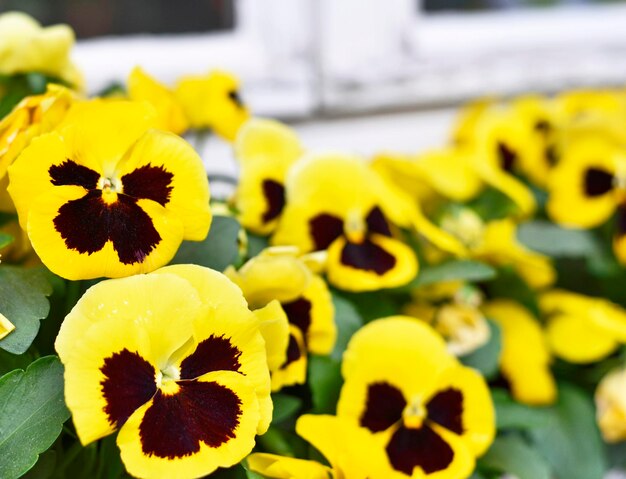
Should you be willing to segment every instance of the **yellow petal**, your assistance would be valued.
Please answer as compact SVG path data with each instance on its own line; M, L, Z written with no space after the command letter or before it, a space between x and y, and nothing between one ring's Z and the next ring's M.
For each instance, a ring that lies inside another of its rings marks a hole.
M257 309L253 312L257 321L267 349L267 361L270 372L277 370L286 360L287 349L289 341L289 323L286 315L278 301L273 300L263 308Z
M297 384L304 384L306 380L308 358L307 357L307 351L302 333L298 327L289 324L289 341L286 354L286 360L279 368L272 372L271 381L271 388L274 393L286 386L291 386Z
M15 328L15 327L5 316L0 313L0 339L4 338L5 337L12 332Z
M253 453L246 459L249 469L265 477L275 479L291 479L295 478L304 479L328 479L332 477L330 468L312 460L300 459L265 453Z

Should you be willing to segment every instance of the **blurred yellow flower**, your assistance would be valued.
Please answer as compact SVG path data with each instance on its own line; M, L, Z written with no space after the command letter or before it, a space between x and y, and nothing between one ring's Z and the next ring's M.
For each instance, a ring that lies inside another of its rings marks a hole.
M596 416L598 425L605 441L609 443L614 443L626 440L626 369L617 369L607 374L600 382L595 392Z
M250 115L249 111L242 101L239 92L239 80L231 74L220 71L213 71L207 75L201 76L187 76L179 79L175 89L175 93L192 128L208 128L229 141L234 141L240 128L248 119Z
M183 239L200 241L206 237L211 221L208 184L202 162L193 149L182 139L172 134L151 129L154 123L153 109L147 104L108 100L75 103L57 130L38 137L27 147L9 169L9 192L15 204L22 228L26 229L34 249L47 267L57 274L68 279L82 279L103 277L119 277L153 270L167 263L174 255Z
M117 441L123 462L131 475L144 478L178 477L183 478L203 477L220 467L229 467L241 461L254 447L256 434L265 432L269 424L272 407L264 342L239 289L222 274L199 266L179 265L164 268L151 274L100 282L87 291L63 322L55 346L65 368L65 398L81 443L85 445L119 430Z
M547 341L540 323L531 314L528 310L521 305L511 300L492 300L484 306L483 310L488 317L497 323L500 328L502 336L502 349L500 359L500 368L503 376L509 383L513 397L520 402L531 405L547 405L556 402L557 390L555 380L550 369L551 357Z
M189 124L181 106L173 92L149 75L139 67L135 67L129 76L128 81L128 93L131 100L138 101L146 101L152 105L155 109L157 114L155 126L159 129L172 132L179 135L185 132L188 128Z
M254 233L265 235L271 233L275 228L285 206L285 180L289 169L296 160L302 156L303 149L296 134L284 124L272 120L254 119L246 123L239 132L234 146L236 155L240 165L240 176L234 199L234 206L238 211L238 217L242 225Z
M481 455L488 449L495 435L495 420L493 406L485 380L474 370L463 366L447 352L445 342L435 331L423 322L401 316L376 320L361 328L352 338L344 355L342 373L345 378L337 408L338 416L351 420L354 424L368 429L384 450L387 457L385 478L421 478L430 476L451 479L468 478L474 470L476 457Z
M43 28L38 22L28 15L20 12L9 12L0 15L0 74L9 75L32 72L43 73L60 79L78 88L82 83L81 75L70 60L70 51L74 44L75 38L74 33L68 25L57 25Z

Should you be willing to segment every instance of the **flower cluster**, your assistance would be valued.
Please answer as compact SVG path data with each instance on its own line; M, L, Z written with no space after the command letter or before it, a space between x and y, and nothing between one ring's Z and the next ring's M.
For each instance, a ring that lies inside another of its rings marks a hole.
M432 151L396 154L391 150L371 158L309 149L293 128L274 120L252 117L240 98L238 80L226 71L182 78L171 89L138 67L130 72L126 87L90 99L82 96L80 79L68 56L74 37L68 26L43 27L21 14L0 15L0 105L9 106L0 123L0 477L17 478L30 471L50 477L230 478L323 479L490 479L504 475L522 478L599 479L611 468L619 467L626 450L626 203L626 94L622 91L584 91L472 103L461 110L448 143ZM240 172L230 197L212 199L203 159L184 138L209 129L231 144ZM33 76L44 82L44 89L23 89Z

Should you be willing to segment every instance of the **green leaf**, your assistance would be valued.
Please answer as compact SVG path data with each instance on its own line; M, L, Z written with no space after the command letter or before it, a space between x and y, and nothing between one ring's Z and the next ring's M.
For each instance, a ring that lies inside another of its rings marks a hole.
M344 298L348 300L356 309L359 315L365 323L372 320L397 314L401 306L397 296L388 294L388 291L383 290L381 291L374 291L358 293L344 292L338 293Z
M308 380L311 390L313 406L313 413L320 414L333 414L335 413L340 391L343 381L341 374L341 363L328 356L322 356L310 355L308 365Z
M47 479L52 477L57 461L57 456L55 450L48 450L41 454L37 462L21 479Z
M15 325L15 330L0 341L0 348L15 354L21 354L25 352L36 337L40 327L40 320L46 318L49 312L50 306L46 297L52 294L52 289L44 269L29 269L7 266L0 266L0 312Z
M589 257L595 255L600 248L600 246L590 230L571 229L564 229L548 221L542 220L538 220L521 224L518 228L517 235L519 241L532 250L554 257L578 257L582 256Z
M558 403L550 409L550 413L542 428L529 429L528 433L538 449L547 460L560 479L602 479L607 469L606 459L601 437L595 422L595 410L592 400L580 390L572 386L561 384Z
M248 244L247 253L247 257L250 258L257 256L261 251L269 246L269 241L268 237L264 236L257 235L253 233L247 232L247 238Z
M335 310L335 322L337 326L337 338L333 352L331 353L331 357L337 361L341 361L344 352L351 337L359 328L363 326L363 320L352 303L345 299L333 293L332 297Z
M524 430L544 427L551 413L551 409L546 407L533 407L518 403L505 390L492 388L491 393L495 408L497 425L498 430L515 429Z
M496 270L492 267L482 262L471 260L453 260L433 266L424 267L414 281L411 287L418 287L444 281L461 280L473 282L490 280L496 277Z
M511 268L506 267L500 269L496 280L487 283L486 288L488 293L488 297L503 298L511 299L520 303L532 312L535 316L539 317L540 315L537 301L537 297L535 293L524 280L519 277Z
M47 356L32 363L26 370L16 370L0 378L0 459L0 477L7 479L20 477L35 465L40 454L51 446L61 432L63 423L69 418L69 412L65 406L63 392L63 367L56 356Z
M468 204L484 221L494 220L508 217L518 211L518 208L512 200L502 192L494 188L487 188L474 200Z
M474 368L481 372L484 377L489 380L495 378L499 370L499 362L501 347L501 332L499 327L492 321L488 321L490 332L490 338L488 342L480 348L467 355L461 357L460 359L463 364Z
M278 423L290 418L296 414L302 405L302 401L300 398L280 393L272 394L273 407L273 414L272 423Z
M479 461L482 468L487 468L502 473L507 473L519 479L551 479L552 475L550 467L540 453L527 444L522 438L516 435L507 435L496 439L486 454Z
M215 216L208 235L204 241L197 242L189 241L184 241L170 264L194 264L204 266L219 271L223 271L226 267L234 262L238 256L239 252L238 235L240 227L239 223L234 219L230 217L220 216Z
M14 237L11 235L6 233L0 232L0 248L4 248L10 244L14 241Z
M0 376L10 372L16 369L23 369L27 368L34 359L32 355L28 352L20 355L16 355L0 349Z

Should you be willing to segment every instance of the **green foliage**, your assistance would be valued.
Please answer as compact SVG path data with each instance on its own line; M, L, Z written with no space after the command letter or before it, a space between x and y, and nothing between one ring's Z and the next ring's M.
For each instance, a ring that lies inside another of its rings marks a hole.
M50 306L46 297L52 293L52 288L43 269L26 269L9 266L0 266L0 312L15 325L16 329L0 341L0 348L15 354L22 354L29 348L38 333L40 326L40 320L47 318Z
M4 248L10 244L14 241L14 239L12 235L6 233L0 232L0 248Z
M437 265L424 267L410 286L411 288L433 284L438 282L460 280L477 282L490 280L496 277L497 272L494 268L484 263L473 260L452 260Z
M297 397L280 393L272 394L273 407L274 405L272 423L280 423L295 416L302 406L302 400Z
M590 230L570 229L566 229L545 220L537 220L524 223L519 226L517 232L519 241L534 251L554 257L579 257L584 256L589 257L597 254L601 246Z
M352 336L363 324L363 320L354 305L347 300L333 293L333 302L335 310L335 322L337 326L337 338L335 346L331 356L335 361L340 361L349 341Z
M500 329L493 321L488 321L490 332L490 338L488 342L480 348L467 355L460 357L461 363L476 369L487 379L492 379L498 374L499 366L499 360L502 342Z
M337 402L343 381L341 374L341 363L331 357L310 355L308 365L308 371L307 375L311 390L313 406L312 412L316 414L335 414Z
M7 93L0 98L0 119L7 115L24 97L32 95L41 94L45 92L48 83L62 83L60 80L37 72L7 76L0 76L0 84L5 88Z
M552 474L549 465L537 450L525 442L519 435L509 434L496 439L487 453L479 461L481 469L485 469L500 473L506 473L511 474L519 479L552 479Z
M57 357L49 356L35 361L25 370L16 370L0 378L0 452L0 477L8 479L19 477L36 464L38 455L49 448L61 432L62 425L69 417L69 412L65 405L63 395L63 368Z
M223 271L229 265L234 263L239 253L238 237L240 226L236 220L230 217L218 216L214 216L212 224L209 233L206 239L198 242L188 241L184 241L170 264L194 264L204 266L219 271Z
M510 429L525 430L544 427L551 413L551 409L546 407L533 407L516 402L507 392L501 389L492 388L491 393L495 408L497 425L498 430L508 430Z

